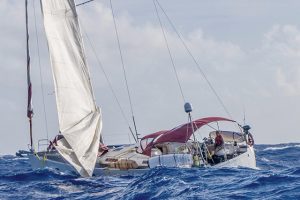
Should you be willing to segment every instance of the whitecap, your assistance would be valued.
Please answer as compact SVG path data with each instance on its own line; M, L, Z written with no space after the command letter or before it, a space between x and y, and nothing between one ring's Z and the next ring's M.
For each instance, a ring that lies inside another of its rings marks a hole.
M78 187L77 187L73 185L57 185L57 186L59 189L69 193L78 192L83 192L83 190Z
M265 162L270 162L270 160L264 157L262 157L261 160Z
M287 146L273 147L268 147L263 150L264 151L269 151L272 150L270 151L274 150L272 151L277 150L281 150L291 148L300 148L300 144L296 144L298 145L291 145L293 146L289 145Z
M268 147L262 151L278 150L281 150L289 148L292 148L294 146L282 146L280 147Z
M13 160L28 160L30 158L26 157L17 157L15 158L11 159Z

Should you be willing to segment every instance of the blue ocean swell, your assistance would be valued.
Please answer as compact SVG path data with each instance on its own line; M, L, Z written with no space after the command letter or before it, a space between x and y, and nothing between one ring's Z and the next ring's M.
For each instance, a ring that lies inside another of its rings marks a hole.
M203 169L194 169L158 168L150 171L140 176L103 177L83 178L46 169L33 171L30 167L27 159L21 159L14 156L0 156L0 199L113 199L117 200L122 199L300 199L300 144L280 144L278 145L256 145L257 163L259 170L255 170L243 168Z

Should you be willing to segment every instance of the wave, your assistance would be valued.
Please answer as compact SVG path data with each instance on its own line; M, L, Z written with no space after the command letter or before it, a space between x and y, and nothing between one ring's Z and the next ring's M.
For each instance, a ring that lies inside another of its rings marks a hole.
M261 170L255 170L244 168L209 168L205 169L201 168L186 169L170 168L158 168L150 170L146 173L140 176L104 176L88 178L81 178L75 175L59 173L57 171L48 169L38 170L32 170L27 159L20 159L13 156L5 156L0 159L0 199L110 199L114 200L125 199L219 199L261 199L262 197L266 199L299 199L300 193L299 187L300 183L300 169L299 152L300 144L291 144L265 145L256 145L257 166Z
M264 157L263 158L262 156L261 161L266 162L270 162L270 160Z
M11 160L28 160L28 157L16 157Z
M292 148L300 148L300 145L290 145L286 146L276 146L268 147L262 150L264 151L268 151L281 150Z
M9 173L0 175L0 181L10 181L15 182L15 181L19 182L34 181L44 181L56 179L63 179L74 178L74 176L66 174L59 173L54 170L49 169L35 170L27 169L27 170L17 173L15 173L13 174L8 171L7 172Z

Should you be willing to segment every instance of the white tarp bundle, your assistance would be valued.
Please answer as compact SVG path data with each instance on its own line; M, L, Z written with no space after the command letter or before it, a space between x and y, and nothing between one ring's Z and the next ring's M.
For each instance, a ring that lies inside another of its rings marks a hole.
M99 108L95 104L93 93L83 47L83 43L76 11L76 6L73 0L42 0L42 8L44 20L44 25L48 43L51 64L53 73L60 131L64 138L59 140L56 148L63 157L79 172L81 176L91 176L95 166L97 156L100 137L101 125L101 116Z

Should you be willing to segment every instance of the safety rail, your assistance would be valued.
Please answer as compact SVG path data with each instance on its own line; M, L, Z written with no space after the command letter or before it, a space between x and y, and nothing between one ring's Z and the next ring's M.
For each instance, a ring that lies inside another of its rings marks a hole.
M47 139L42 139L38 140L38 151L42 151L40 150L46 151L48 146L50 145L50 141ZM40 149L43 148L45 149Z

